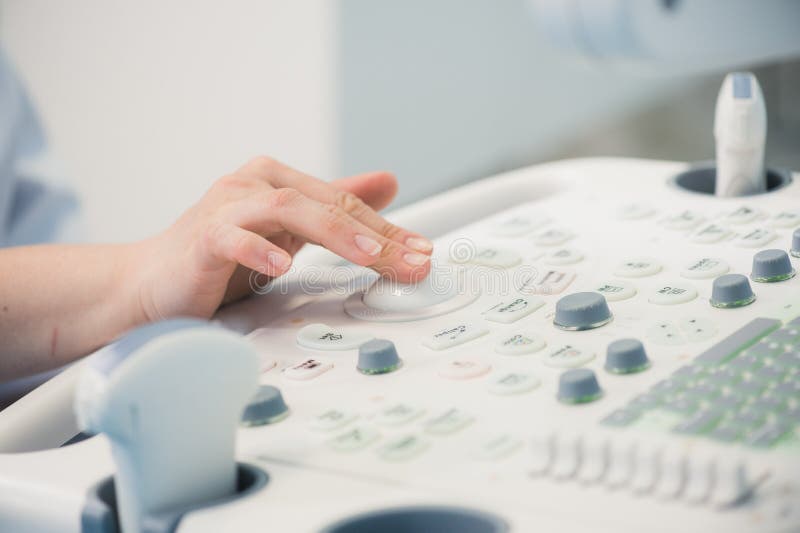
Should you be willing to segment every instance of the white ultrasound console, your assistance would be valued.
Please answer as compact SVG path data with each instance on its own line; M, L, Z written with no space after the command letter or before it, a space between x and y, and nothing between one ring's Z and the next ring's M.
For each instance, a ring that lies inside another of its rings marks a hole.
M219 313L219 322L246 333L261 353L261 382L264 394L248 411L238 432L237 459L267 474L263 486L231 501L185 513L175 528L182 533L234 531L307 532L393 531L534 532L776 532L800 530L800 276L800 174L770 170L766 193L729 199L713 195L713 167L629 159L582 159L534 166L477 182L397 211L393 220L435 238L433 274L415 290L390 284L366 269L348 265L317 249L300 254L292 274L254 298ZM0 454L0 517L13 525L1 531L101 531L81 525L90 491L115 470L106 438L97 436L75 444L34 452Z

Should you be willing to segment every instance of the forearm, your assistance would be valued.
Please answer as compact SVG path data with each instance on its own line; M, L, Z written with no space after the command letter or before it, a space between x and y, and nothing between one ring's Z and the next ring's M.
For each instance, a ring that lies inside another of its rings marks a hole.
M11 248L0 250L0 382L61 366L100 347L125 331L145 321L139 300L136 266L138 244L119 245L48 245Z

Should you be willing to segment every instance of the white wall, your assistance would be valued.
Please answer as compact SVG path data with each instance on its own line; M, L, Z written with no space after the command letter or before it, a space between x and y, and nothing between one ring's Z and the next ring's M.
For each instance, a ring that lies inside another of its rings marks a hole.
M269 154L323 178L382 167L399 173L402 203L496 171L536 161L611 116L633 112L671 90L677 81L644 77L578 61L552 48L538 36L524 0L226 0L136 0L0 0L0 38L29 84L51 136L52 143L83 198L93 240L131 239L148 235L166 226L215 179L257 154Z
M134 0L76 0L65 2L42 0L3 0L0 4L0 39L28 84L49 132L51 143L83 198L88 223L94 240L131 239L148 235L166 226L216 178L233 169L255 154L273 154L312 173L327 174L337 168L329 142L334 128L332 104L323 88L330 87L335 65L329 43L333 42L332 3L321 0L238 0L234 2Z

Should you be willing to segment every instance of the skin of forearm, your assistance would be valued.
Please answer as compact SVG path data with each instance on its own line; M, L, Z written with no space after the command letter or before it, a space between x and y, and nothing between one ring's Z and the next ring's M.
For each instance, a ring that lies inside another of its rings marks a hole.
M139 300L137 261L139 243L114 245L48 245L17 247L0 250L0 382L59 367L95 350L127 330L146 321Z

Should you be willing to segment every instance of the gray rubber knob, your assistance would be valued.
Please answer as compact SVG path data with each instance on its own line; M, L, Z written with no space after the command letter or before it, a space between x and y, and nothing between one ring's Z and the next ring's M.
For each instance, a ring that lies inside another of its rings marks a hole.
M554 321L554 325L562 329L572 331L593 329L609 323L613 318L604 296L596 292L579 292L562 297L557 303Z
M242 424L246 426L259 426L277 422L287 417L289 413L289 409L285 402L279 389L270 385L261 385L255 395L245 409L242 418Z
M565 403L585 403L593 401L602 396L602 390L599 385L595 374L593 370L584 368L569 370L560 375L557 399Z
M791 254L796 257L800 257L800 227L793 232L791 251Z
M609 372L617 374L625 374L639 372L645 370L650 367L650 361L646 353L643 343L637 339L630 338L614 341L608 345L606 357L605 368Z
M740 274L726 274L715 279L712 288L712 296L710 302L712 306L720 308L732 308L745 306L755 301L756 297L753 292L747 277Z
M777 249L762 250L754 255L752 268L751 279L757 282L772 282L783 281L789 279L795 275L795 271L791 263L791 260L786 251Z
M399 368L403 364L398 355L394 343L385 339L374 339L362 344L359 348L359 353L357 369L364 374L381 374L391 372Z

